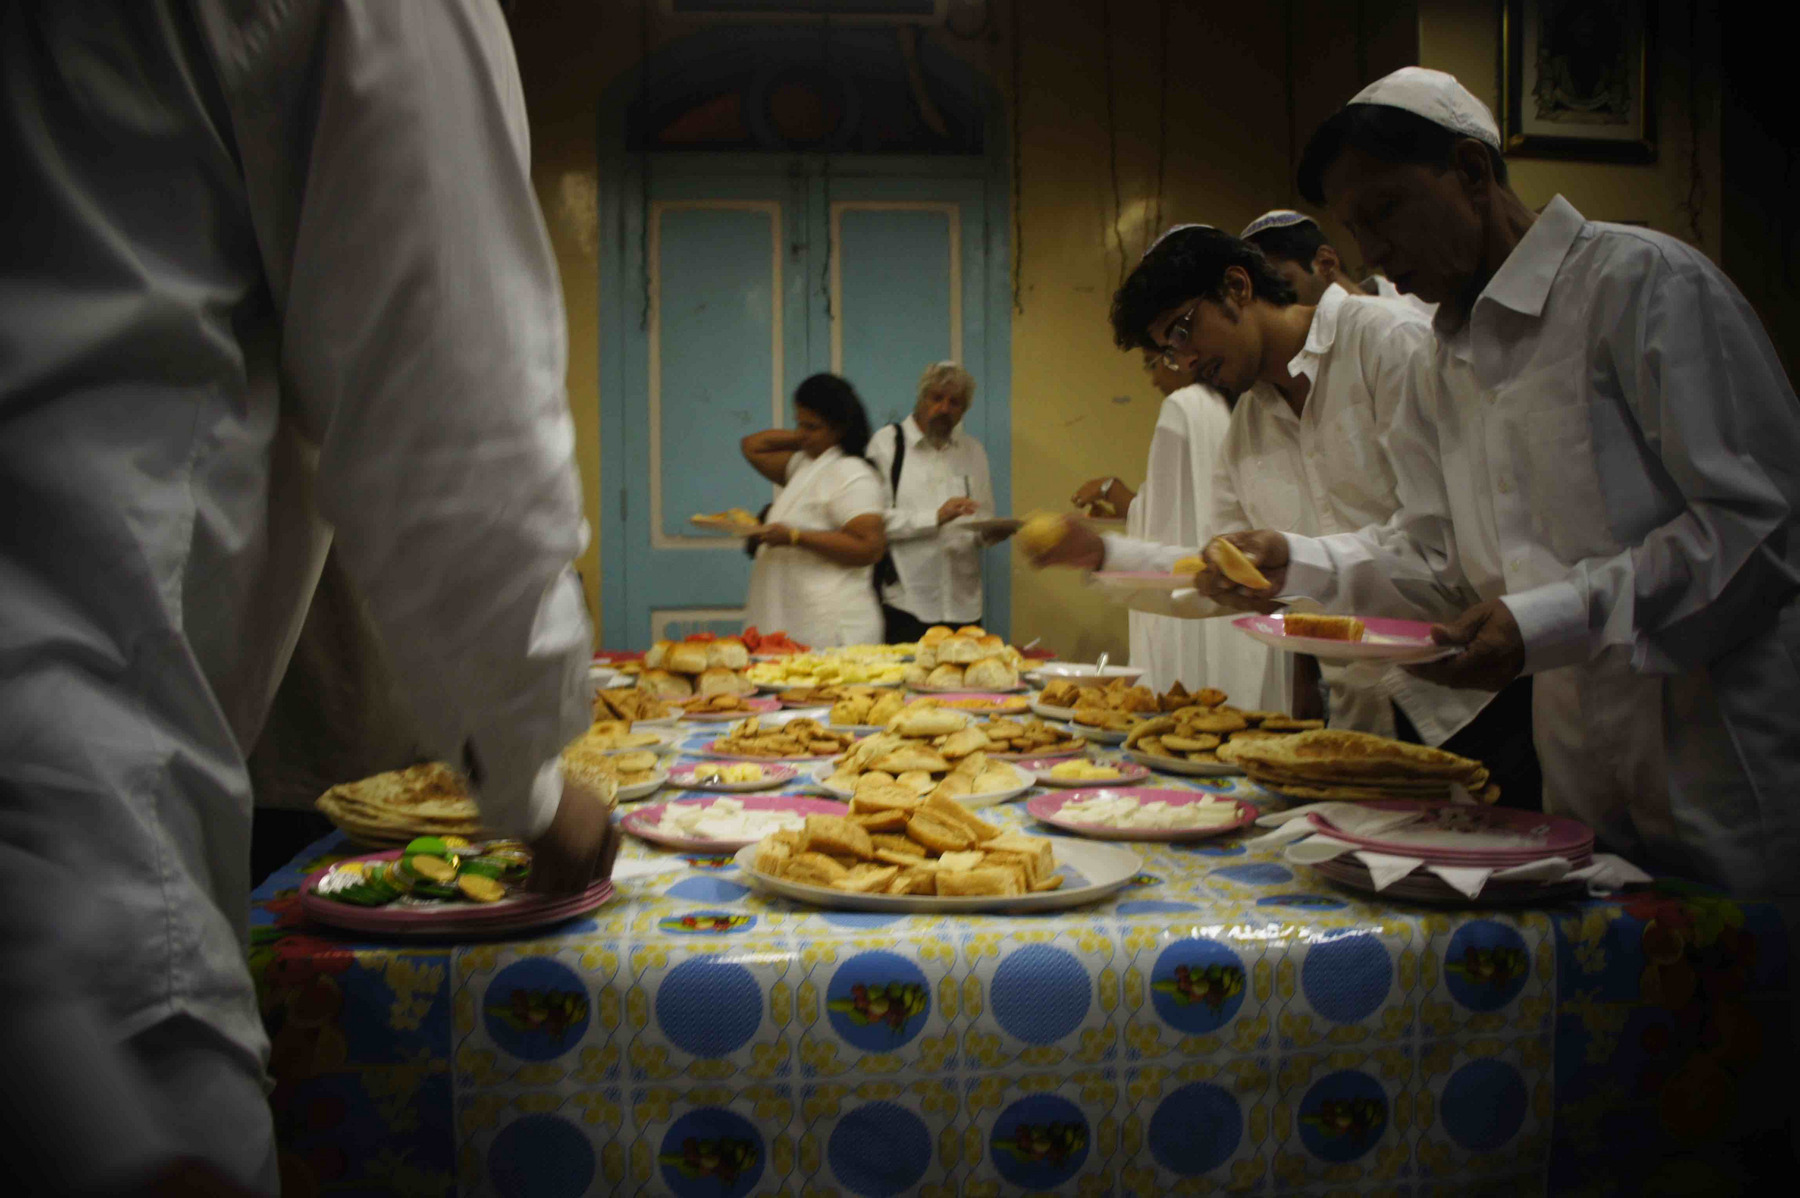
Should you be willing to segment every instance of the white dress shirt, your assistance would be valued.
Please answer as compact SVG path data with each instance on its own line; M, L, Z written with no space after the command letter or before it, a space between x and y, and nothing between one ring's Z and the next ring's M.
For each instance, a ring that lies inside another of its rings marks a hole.
M813 648L880 642L883 622L873 585L873 566L843 566L806 547L762 544L753 563L746 606L745 624L772 631L781 630ZM833 446L816 459L800 451L789 456L785 485L778 490L766 520L803 531L836 531L858 516L883 513L886 494L870 463Z
M1303 349L1287 366L1290 373L1310 379L1308 396L1299 416L1276 388L1260 381L1238 400L1215 470L1210 535L1256 528L1275 529L1313 536L1352 531L1388 520L1399 505L1394 470L1383 447L1406 383L1420 357L1429 357L1433 340L1431 325L1411 307L1370 297L1353 296L1334 283L1317 304ZM1399 704L1427 744L1440 745L1477 715L1492 697L1491 692L1451 689L1430 684L1398 668L1380 669L1320 662L1321 676L1330 693L1330 725L1392 736L1396 730L1391 706ZM1472 592L1437 609L1436 618L1449 618L1473 601ZM1286 670L1292 659L1278 654L1274 666Z
M1164 398L1148 454L1145 481L1127 514L1127 536L1106 535L1108 570L1167 570L1175 558L1190 552L1204 539L1214 480L1214 464L1231 419L1222 396L1195 383ZM1147 683L1161 692L1179 682L1191 691L1210 686L1224 691L1236 704L1266 710L1288 710L1285 674L1270 669L1272 650L1233 630L1227 621L1186 618L1182 600L1172 596L1165 607L1129 612L1131 665L1148 670Z
M257 1067L268 1047L246 963L252 795L245 760L292 648L331 528L346 567L359 580L430 747L476 773L485 820L522 836L541 832L561 795L557 753L588 721L583 684L591 637L572 563L585 537L564 384L566 327L556 269L529 175L526 114L506 24L496 5L476 2L146 0L137 5L11 4L0 19L0 143L11 224L0 246L0 865L0 911L31 924L29 937L0 925L0 1051L43 1118L68 1133L77 1178L103 1179L155 1157L159 1103L115 1052L120 1041L182 1014L200 1020Z
M994 507L988 461L983 446L959 424L942 446L931 445L911 415L899 424L907 443L898 488L884 514L884 523L899 581L882 592L882 601L928 623L969 624L980 620L983 610L981 538L959 520L939 527L936 512L950 498L967 497L976 501L975 519L993 517ZM876 430L866 452L885 487L891 477L896 442L892 424Z
M1320 538L1291 537L1287 588L1339 610L1426 616L1466 586L1483 599L1504 598L1523 634L1548 804L1578 813L1627 846L1634 839L1655 863L1749 892L1794 892L1790 858L1800 839L1800 621L1794 598L1800 591L1800 406L1761 325L1743 297L1706 258L1676 240L1640 229L1590 222L1558 196L1482 291L1464 328L1440 327L1436 350L1406 392L1388 434L1402 508L1387 526ZM1647 718L1614 718L1629 706Z

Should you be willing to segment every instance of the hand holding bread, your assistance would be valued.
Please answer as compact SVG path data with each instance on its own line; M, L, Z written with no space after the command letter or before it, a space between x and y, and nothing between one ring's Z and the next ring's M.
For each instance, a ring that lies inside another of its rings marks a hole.
M1266 612L1278 610L1273 598L1283 590L1288 562L1287 539L1280 533L1267 530L1253 530L1216 536L1205 548L1202 555L1208 568L1195 574L1195 585L1202 595L1228 607L1249 611Z

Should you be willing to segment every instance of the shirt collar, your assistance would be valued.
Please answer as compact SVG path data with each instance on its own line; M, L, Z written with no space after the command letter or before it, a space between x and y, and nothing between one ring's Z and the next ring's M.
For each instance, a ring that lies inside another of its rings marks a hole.
M919 446L925 442L925 434L913 415L909 414L902 423L902 430L906 435L909 448ZM960 445L962 433L962 425L960 421L945 442L945 449L954 448Z
M1337 283L1333 283L1326 290L1317 304L1304 347L1287 365L1290 374L1303 375L1312 383L1316 383L1318 370L1321 360L1331 349L1335 341L1338 319L1343 302L1349 297L1348 292Z
M1478 297L1476 305L1487 299L1521 314L1534 317L1541 316L1551 287L1570 249L1585 223L1584 217L1565 199L1558 194L1545 208Z

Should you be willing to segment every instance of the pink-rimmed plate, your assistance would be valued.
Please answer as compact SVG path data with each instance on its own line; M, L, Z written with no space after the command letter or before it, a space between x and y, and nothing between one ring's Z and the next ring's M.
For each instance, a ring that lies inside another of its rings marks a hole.
M1040 783L1047 786L1091 789L1130 786L1151 776L1151 770L1135 762L1119 760L1096 761L1095 764L1108 766L1118 771L1119 775L1116 779L1057 779L1050 774L1056 765L1067 763L1073 757L1031 757L1014 762L1018 767L1032 772Z
M721 712L684 712L679 718L686 721L697 723L727 723L747 718L753 715L762 715L771 713L780 709L782 705L774 698L746 698L745 702L748 710Z
M1421 820L1374 835L1361 835L1340 830L1328 817L1312 811L1305 817L1319 831L1368 851L1425 859L1435 864L1504 867L1551 857L1563 857L1573 862L1591 857L1595 835L1586 825L1566 818L1513 809L1422 800L1395 799L1367 801L1360 806L1377 810L1421 812Z
M659 825L667 808L679 806L712 806L720 799L682 799L652 805L633 811L621 821L621 829L643 840L671 849L717 853L734 852L748 844L754 844L766 834L746 838L715 839L680 836L659 831ZM843 803L832 800L790 795L750 796L738 800L746 811L775 811L788 812L802 817L815 814L844 816L847 809Z
M783 757L766 757L739 754L719 748L722 740L707 741L698 751L696 755L721 760L751 762L759 764L796 764L820 762L836 762L842 754L823 756L810 755Z
M489 904L447 902L428 906L365 907L339 902L314 892L318 882L342 861L308 876L300 890L301 911L316 922L346 930L390 937L424 938L505 936L550 926L592 912L613 895L611 880L596 881L580 894L558 898L520 893ZM352 858L357 861L387 862L403 856L402 850L391 850Z
M1436 660L1454 655L1458 650L1454 647L1438 645L1431 640L1429 623L1376 617L1361 617L1366 631L1362 641L1353 641L1290 635L1285 632L1284 613L1243 615L1232 620L1232 626L1259 642L1287 652L1306 654L1328 660L1379 660L1397 663L1415 663Z
M667 785L680 789L724 793L745 793L770 789L789 783L800 775L799 769L793 765L759 761L753 761L765 771L762 780L751 782L724 782L716 780L697 780L694 775L700 767L696 765L684 765L670 771L666 780Z
M1552 882L1488 881L1478 896L1472 899L1422 868L1377 890L1368 868L1355 858L1347 857L1316 863L1310 867L1327 879L1347 888L1361 892L1374 901L1392 901L1396 899L1433 905L1460 907L1521 906L1553 904L1585 895L1585 882L1567 879Z
M1073 790L1037 796L1026 802L1027 812L1041 822L1094 839L1174 843L1216 837L1251 826L1261 813L1250 803L1197 791L1154 788L1131 788L1120 790ZM1236 821L1218 826L1191 828L1131 828L1081 822L1061 816L1060 812L1067 804L1095 797L1135 797L1143 804L1160 800L1172 806L1186 806L1210 802L1235 805L1237 812Z

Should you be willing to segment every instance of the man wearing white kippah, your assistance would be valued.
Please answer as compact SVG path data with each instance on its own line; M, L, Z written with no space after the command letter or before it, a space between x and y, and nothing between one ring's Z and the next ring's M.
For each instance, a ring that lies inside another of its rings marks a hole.
M1378 273L1358 285L1345 268L1336 248L1327 241L1315 219L1294 210L1276 209L1257 217L1240 234L1241 239L1259 248L1274 267L1295 289L1299 304L1317 306L1327 289L1335 284L1351 295L1364 294L1414 307L1428 319L1434 318L1437 306L1400 293L1388 279Z
M1754 895L1800 895L1800 683L1800 404L1761 325L1737 289L1702 254L1660 233L1588 221L1560 196L1536 215L1509 187L1492 114L1450 75L1409 67L1369 86L1315 132L1300 163L1300 192L1328 206L1401 290L1440 304L1435 340L1405 389L1387 444L1399 472L1401 510L1386 525L1317 539L1259 530L1232 536L1273 584L1259 593L1197 579L1211 596L1242 606L1303 594L1341 612L1410 615L1468 587L1481 599L1434 635L1460 652L1412 672L1447 686L1493 688L1530 673L1547 808L1593 824L1604 845L1653 867Z

